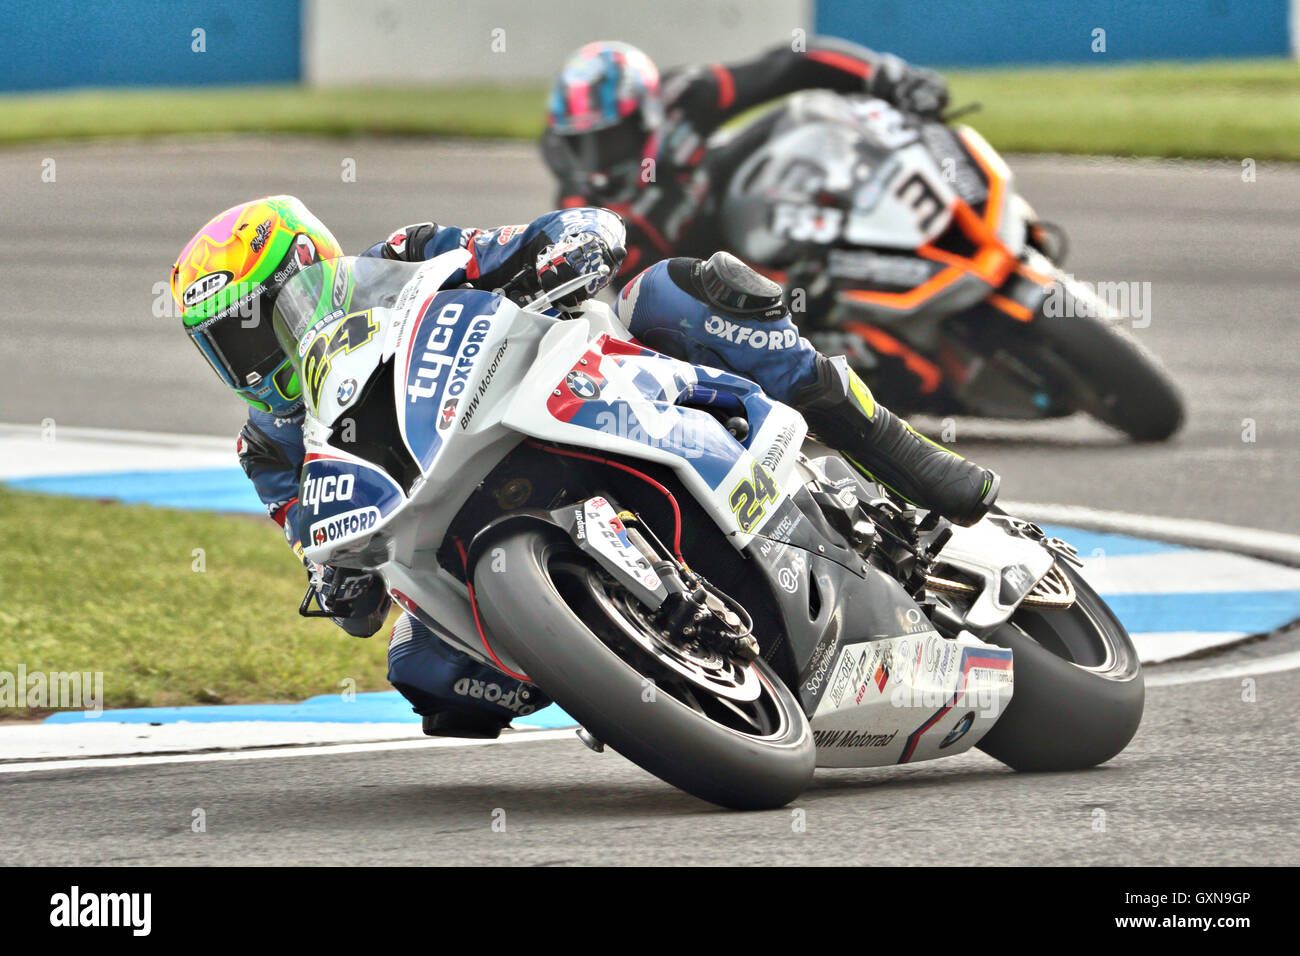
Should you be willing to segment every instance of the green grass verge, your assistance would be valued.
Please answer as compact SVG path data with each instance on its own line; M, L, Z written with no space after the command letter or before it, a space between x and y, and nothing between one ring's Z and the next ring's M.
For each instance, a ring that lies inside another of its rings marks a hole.
M960 73L951 78L955 103L980 101L984 108L966 120L1001 151L1069 153L1300 161L1300 64L1285 60L1194 65L1158 65L1066 71L1035 70L1022 72Z
M948 72L956 103L979 100L985 108L969 119L995 146L1004 151L1300 160L1300 63L1262 60L1071 69L1051 68ZM0 144L46 139L222 132L289 132L323 134L413 134L525 138L536 136L542 128L543 87L461 87L329 90L277 87L152 91L95 91L0 97Z
M543 89L531 87L381 88L323 90L286 86L172 90L86 91L0 98L0 143L53 138L87 138L221 132L283 132L334 135L365 134L420 134L453 136L527 138L539 134L543 124Z
M343 693L342 681L353 679L357 691L387 689L384 632L369 640L353 639L328 621L303 619L296 613L307 579L270 521L14 492L0 486L0 670L16 673L19 663L29 672L103 671L105 707L292 701L323 693ZM37 717L43 711L3 708L0 717ZM202 549L204 570L197 571L195 549Z

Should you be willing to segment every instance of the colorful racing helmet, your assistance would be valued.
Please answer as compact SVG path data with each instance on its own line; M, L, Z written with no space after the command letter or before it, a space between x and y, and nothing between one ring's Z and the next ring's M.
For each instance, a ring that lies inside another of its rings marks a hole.
M554 81L548 103L548 124L576 171L600 187L607 183L622 183L631 177L634 182L649 135L659 126L662 116L659 70L645 53L629 44L615 41L600 41L587 44L571 55Z
M287 280L308 266L344 256L341 247L329 230L294 196L273 196L236 205L213 218L185 246L172 269L171 292L181 312L185 330L220 378L251 406L280 416L292 413L302 404L301 385L271 326L272 310L276 296ZM320 269L322 283L336 280Z

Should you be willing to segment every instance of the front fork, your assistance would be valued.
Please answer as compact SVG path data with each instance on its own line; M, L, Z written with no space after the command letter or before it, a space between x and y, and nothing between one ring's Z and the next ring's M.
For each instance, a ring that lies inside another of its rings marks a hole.
M747 664L760 653L751 618L745 608L691 569L680 556L673 553L636 514L617 505L610 495L601 493L551 511L536 511L503 516L480 531L471 543L471 564L503 526L527 519L549 524L563 531L575 545L631 593L646 608L667 639L701 643Z

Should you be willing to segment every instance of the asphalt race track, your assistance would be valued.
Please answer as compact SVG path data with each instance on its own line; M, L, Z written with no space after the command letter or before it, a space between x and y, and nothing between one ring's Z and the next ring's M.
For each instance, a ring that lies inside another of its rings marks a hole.
M824 771L794 807L806 812L806 831L793 832L791 810L744 816L715 810L654 780L614 754L594 755L573 739L486 746L0 774L0 830L20 834L39 859L69 863L689 863L1296 863L1295 769L1290 734L1300 677L1290 670L1260 676L1248 702L1239 677L1149 688L1144 726L1129 749L1105 767L1070 775L1018 776L981 754L884 771ZM358 251L402 224L428 219L479 226L524 221L546 209L550 191L529 146L234 138L142 144L38 146L0 152L0 421L234 435L243 415L180 334L178 320L154 315L173 256L203 220L241 198L293 191L332 225L346 249ZM1300 460L1300 401L1295 392L1300 168L1259 164L1254 182L1243 182L1237 163L1183 165L1037 158L1013 160L1023 192L1045 217L1063 223L1073 240L1070 267L1083 280L1151 282L1151 323L1135 333L1167 364L1189 398L1190 420L1177 440L1160 447L1134 446L1087 421L1026 425L960 421L955 447L1001 471L1006 499L1066 503L1300 533L1295 476ZM1215 663L1296 652L1300 637L1292 632L1229 651ZM207 833L191 833L191 813L206 810ZM1149 669L1151 676L1208 664L1201 661ZM55 182L41 181L45 159L54 159ZM505 811L506 832L492 829L495 810ZM356 182L342 181L346 161L355 160Z

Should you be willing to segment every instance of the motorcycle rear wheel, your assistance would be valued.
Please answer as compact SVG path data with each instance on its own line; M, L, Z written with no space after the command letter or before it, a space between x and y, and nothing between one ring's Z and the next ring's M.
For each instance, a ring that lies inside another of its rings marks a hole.
M1022 608L987 640L1014 651L1014 693L1004 713L976 746L1018 771L1063 771L1089 768L1111 759L1125 748L1138 730L1144 707L1144 681L1136 649L1119 619L1072 567L1060 567L1075 587L1076 603L1064 610Z
M810 727L795 696L761 658L732 673L756 697L749 701L728 698L727 669L718 676L717 695L684 675L690 668L674 670L637 641L635 628L645 627L617 583L557 530L539 524L519 530L493 544L493 561L480 561L473 574L479 606L492 638L525 670L530 679L597 738L655 776L706 801L738 810L774 809L789 803L809 785L814 771L815 749Z

